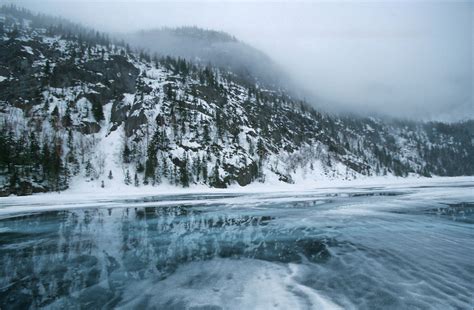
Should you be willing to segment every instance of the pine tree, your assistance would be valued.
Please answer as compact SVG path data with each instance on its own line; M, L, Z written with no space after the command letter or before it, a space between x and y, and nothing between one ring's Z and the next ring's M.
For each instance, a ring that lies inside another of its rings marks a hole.
M154 135L153 139L148 148L147 153L147 158L145 164L145 168L144 183L147 184L149 179L154 180L157 163L156 152L156 146L158 137Z
M168 100L172 100L175 99L175 94L171 85L168 84L165 91L166 92L166 96Z
M71 151L72 152L74 148L74 137L71 129L68 129L67 148L68 146L69 151Z
M262 183L265 181L265 176L263 172L263 165L260 160L260 162L257 165L257 180Z
M247 137L247 141L249 145L249 154L252 156L256 155L255 154L255 149L254 144L252 140L248 135Z
M136 172L141 173L143 173L145 169L142 163L140 161L137 165L136 170Z
M139 182L138 176L136 172L135 171L134 178L134 183L135 187L138 187L140 185Z
M85 170L85 176L88 178L92 176L93 174L93 170L94 170L92 165L89 159L86 163Z
M126 164L130 163L130 158L131 152L128 146L128 143L125 142L124 151L123 149L122 155L123 159L123 163L127 163Z
M99 122L105 119L104 117L103 108L101 102L98 100L93 100L92 105L92 112L94 117L97 122Z
M59 120L59 113L58 106L55 106L51 114L51 125L56 129L58 128Z
M145 165L144 183L146 184L148 183L148 179L152 179L153 180L155 176L155 163L156 159L154 160L150 158L147 158Z
M217 159L214 167L212 171L212 175L210 176L210 180L209 184L214 187L222 187L221 184L222 183L220 178L219 167L219 162Z
M180 177L181 185L184 187L189 187L189 179L188 164L188 160L187 155L185 155L183 164L182 165L180 168Z
M203 159L201 167L202 165L202 180L205 182L207 182L208 178L208 167L207 162L204 157Z
M199 156L199 154L196 159L195 159L193 163L194 165L193 174L196 178L197 183L198 182L200 181L200 177L202 169L201 164L201 160Z
M69 106L66 110L65 114L62 119L62 121L63 127L68 128L72 126L72 121ZM69 132L71 132L70 129Z
M162 181L162 176L159 172L159 168L158 166L155 172L155 176L153 180L152 181L152 185L160 184Z
M208 145L211 140L210 138L209 129L208 125L207 124L203 126L203 138L202 138L204 143L207 145Z
M64 169L61 156L62 143L60 139L59 141L55 141L54 148L52 153L52 158L50 172L50 185L58 191L62 189L66 188L67 184L65 184L64 175Z
M222 139L224 132L224 122L221 116L221 114L219 110L217 110L216 113L215 117L216 119L215 124L216 122L217 135L217 139Z
M18 176L17 171L14 167L13 169L13 173L11 174L10 181L10 189L16 189L18 181Z
M168 166L166 157L162 155L162 165L161 170L162 168L162 174L164 178L168 178L169 175L168 170Z
M126 172L124 182L126 185L130 185L131 183L131 178L129 170L127 168Z
M264 158L266 154L266 150L264 146L263 141L260 137L257 143L257 153L259 157L259 159L261 162Z
M42 154L42 163L43 179L46 180L48 179L50 171L50 165L51 157L50 153L49 146L45 140L43 147Z
M54 117L59 117L59 113L58 106L55 106L52 112L51 111L51 116Z
M179 185L180 181L178 173L178 168L176 164L174 164L173 167L171 179L172 180L172 184L176 185L177 186Z
M46 60L45 66L44 69L44 73L47 78L48 78L51 72L51 68L49 60Z
M33 131L30 134L30 139L29 137L30 143L30 157L33 161L33 164L36 165L38 164L38 161L37 161L40 157L40 147L35 134Z

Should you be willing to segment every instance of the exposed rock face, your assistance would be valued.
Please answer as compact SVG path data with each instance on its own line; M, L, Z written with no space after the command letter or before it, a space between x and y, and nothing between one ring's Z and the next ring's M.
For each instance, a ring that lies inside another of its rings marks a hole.
M125 133L127 137L131 137L135 132L138 128L139 129L148 122L148 120L143 110L139 110L141 111L137 111L135 114L130 113L131 115L126 119L124 123L124 127Z
M115 100L113 103L111 111L110 120L112 126L110 130L110 131L114 131L115 130L126 120L130 107L127 105L123 104L123 102L119 100Z
M256 162L252 162L246 166L237 168L233 165L227 165L229 164L224 165L224 170L228 173L228 177L225 179L225 183L230 184L235 181L241 186L245 186L255 181L256 176L258 172L258 166Z
M86 135L95 134L99 132L101 128L100 125L95 122L91 122L83 121L79 126L79 130L81 133Z
M98 59L87 63L84 65L84 69L101 74L101 81L107 81L110 87L110 91L114 94L133 93L135 92L135 84L140 71L123 56L115 55L106 60Z

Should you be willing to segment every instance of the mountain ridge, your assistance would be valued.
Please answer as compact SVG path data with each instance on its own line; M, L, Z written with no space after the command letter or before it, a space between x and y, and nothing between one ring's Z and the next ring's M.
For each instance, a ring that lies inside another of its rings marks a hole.
M246 185L271 179L289 183L298 183L304 180L347 179L373 175L440 175L449 176L474 174L472 122L449 124L434 122L390 121L374 118L340 117L322 113L279 89L264 88L258 84L240 83L240 79L231 71L189 62L181 58L151 56L142 52L132 52L127 46L112 42L104 34L82 31L57 23L47 28L47 18L42 15L40 24L34 14L1 8L0 88L1 143L4 147L0 155L0 195L65 190L73 180L85 180L107 187L109 179L120 180L131 186L169 184L186 187L196 183L214 187L226 187L232 184Z

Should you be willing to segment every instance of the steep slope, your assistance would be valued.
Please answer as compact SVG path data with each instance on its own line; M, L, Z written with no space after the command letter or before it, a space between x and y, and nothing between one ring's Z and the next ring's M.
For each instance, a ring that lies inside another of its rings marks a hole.
M455 124L399 122L389 122L378 119L340 118L320 113L280 91L242 84L234 73L221 69L207 67L167 57L150 59L149 55L130 52L126 47L110 43L106 36L67 24L46 27L48 18L4 6L0 14L0 146L0 193L6 195L66 189L73 182L90 182L106 187L115 182L138 186L166 183L183 186L199 183L222 188L234 183L246 185L256 181L278 180L285 182L339 178L351 179L364 175L392 175L405 176L411 173L425 175L473 175L474 170L472 122Z

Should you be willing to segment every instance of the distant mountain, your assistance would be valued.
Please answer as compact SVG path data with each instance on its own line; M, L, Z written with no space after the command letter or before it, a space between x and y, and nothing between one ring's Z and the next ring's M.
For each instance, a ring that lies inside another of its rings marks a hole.
M135 53L109 40L106 35L66 22L37 15L11 7L1 7L0 15L0 195L19 194L63 190L78 183L104 187L170 184L184 186L203 184L213 187L225 187L231 184L249 185L255 182L277 181L295 183L306 180L347 179L376 175L440 175L449 176L474 174L473 122L449 124L388 121L382 119L339 117L323 114L279 89L263 89L256 84L242 83L240 78L227 70L202 65L170 57L156 58L143 53ZM235 41L225 35L216 32L214 41Z
M238 40L233 36L223 32L211 30L207 30L195 27L181 27L177 28L165 28L142 31L122 36L124 40L133 46L141 48L151 53L157 53L162 56L166 56L181 57L191 61L205 65L210 64L221 69L228 70L236 74L236 78L240 78L240 83L248 82L250 84L258 83L265 87L280 87L284 85L284 82L288 82L288 77L284 71L265 54L258 50Z

